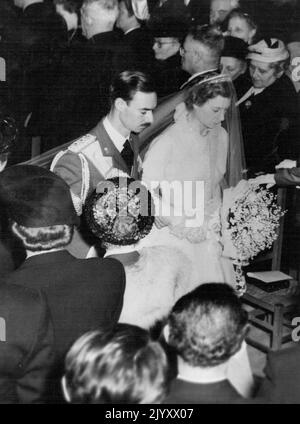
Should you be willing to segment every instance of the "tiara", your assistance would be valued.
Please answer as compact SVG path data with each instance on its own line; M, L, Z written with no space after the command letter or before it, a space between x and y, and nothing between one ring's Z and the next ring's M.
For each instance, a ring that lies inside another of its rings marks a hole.
M195 84L195 86L198 86L205 83L214 81L223 82L232 82L230 76L223 74L219 74L211 77L205 78Z

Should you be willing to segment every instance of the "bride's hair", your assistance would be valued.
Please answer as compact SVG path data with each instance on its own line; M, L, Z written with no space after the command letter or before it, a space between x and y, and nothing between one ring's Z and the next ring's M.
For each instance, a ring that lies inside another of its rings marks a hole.
M209 74L207 78L204 79L199 83L195 85L188 91L187 96L185 100L186 107L188 110L192 110L194 105L200 106L204 105L207 101L216 97L221 96L227 98L231 98L232 94L232 84L229 78L216 72L214 72Z
M97 187L97 193L95 190L89 197L85 205L84 215L88 225L93 233L101 240L103 244L110 244L124 246L135 244L149 233L152 227L154 220L154 205L152 197L150 193L144 185L140 182L128 177L115 177L101 182Z

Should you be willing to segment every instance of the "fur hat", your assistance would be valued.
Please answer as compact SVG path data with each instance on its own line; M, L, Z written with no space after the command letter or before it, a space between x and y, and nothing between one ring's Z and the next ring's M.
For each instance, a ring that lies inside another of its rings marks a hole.
M224 47L222 51L221 56L226 57L231 57L236 58L240 60L246 61L246 57L248 52L248 47L247 43L243 40L239 38L230 36L226 36L224 39Z
M163 17L158 17L154 19L149 23L149 27L152 35L155 38L175 38L182 42L187 34L188 29L186 21L183 19L176 18L171 16L161 16Z
M98 184L97 190L92 193L86 201L84 213L87 222L92 232L103 242L121 246L135 244L149 233L152 227L154 220L154 206L152 197L144 185L139 182L127 177L115 177L104 181Z
M247 59L257 60L258 61L267 63L271 63L288 59L289 57L289 53L284 44L281 40L274 38L264 39L260 41L256 44L249 46L249 52L247 56Z
M31 165L17 165L8 168L0 174L0 202L5 207L10 218L18 224L27 227L34 228L47 227L57 225L69 225L78 224L78 218L75 211L72 200L69 187L61 178L45 168Z

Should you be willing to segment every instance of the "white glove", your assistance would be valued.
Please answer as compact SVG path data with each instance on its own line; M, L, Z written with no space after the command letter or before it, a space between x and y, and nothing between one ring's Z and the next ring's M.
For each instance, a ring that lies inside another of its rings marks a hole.
M295 160L286 159L284 160L274 167L277 169L284 168L286 168L288 169L296 167L297 163Z
M269 188L275 185L276 183L274 176L274 174L265 174L249 180L247 181L251 184L261 185L262 184L267 184L267 188Z

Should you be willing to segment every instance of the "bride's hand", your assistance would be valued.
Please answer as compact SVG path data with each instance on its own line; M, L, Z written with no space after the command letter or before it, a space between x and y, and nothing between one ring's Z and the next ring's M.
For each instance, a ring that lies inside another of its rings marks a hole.
M261 175L255 178L248 180L249 183L258 185L265 184L267 185L267 188L269 188L275 185L276 183L274 176L274 174L264 174L266 175Z

